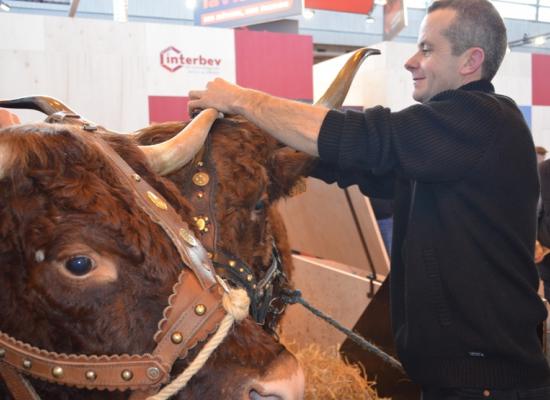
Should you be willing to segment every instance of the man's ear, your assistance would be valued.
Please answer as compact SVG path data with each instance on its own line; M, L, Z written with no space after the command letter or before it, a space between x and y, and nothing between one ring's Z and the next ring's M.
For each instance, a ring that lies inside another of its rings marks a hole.
M463 53L463 63L460 72L463 75L470 75L474 74L479 71L480 75L481 73L483 63L485 59L484 49L478 47L474 47L467 50Z

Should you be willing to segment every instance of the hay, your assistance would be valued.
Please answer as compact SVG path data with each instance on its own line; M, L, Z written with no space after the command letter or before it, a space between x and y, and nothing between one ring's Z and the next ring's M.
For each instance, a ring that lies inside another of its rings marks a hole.
M368 382L363 376L367 375L362 371L360 366L348 363L343 360L335 347L327 349L321 349L319 345L315 344L311 344L304 348L297 348L296 344L290 343L285 343L285 346L293 352L300 362L304 370L306 381L305 400L382 400L376 393L373 382Z

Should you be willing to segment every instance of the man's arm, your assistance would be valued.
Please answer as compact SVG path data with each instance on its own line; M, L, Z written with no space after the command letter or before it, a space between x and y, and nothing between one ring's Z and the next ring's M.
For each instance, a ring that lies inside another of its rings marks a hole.
M241 115L280 141L291 147L314 156L319 156L317 144L319 132L324 119L329 110L324 107L316 106L272 96L262 92L237 86L219 78L208 83L206 90L199 91L195 90L189 92L190 100L188 106L190 113L195 109L214 108L222 112Z

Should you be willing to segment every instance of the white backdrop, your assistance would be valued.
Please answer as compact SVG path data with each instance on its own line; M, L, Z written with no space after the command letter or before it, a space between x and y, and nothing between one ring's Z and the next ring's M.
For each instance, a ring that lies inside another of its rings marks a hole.
M202 88L210 80L217 76L221 76L230 81L235 81L235 47L233 30L227 29L141 23L117 23L111 21L2 13L0 19L0 99L13 98L39 94L52 96L59 99L86 118L112 129L124 132L136 130L148 124L148 95L164 95L185 96L190 89ZM180 56L181 67L172 72L162 66L161 52L169 47L180 52L172 51L172 56ZM17 111L23 122L30 122L43 119L43 115L37 112Z

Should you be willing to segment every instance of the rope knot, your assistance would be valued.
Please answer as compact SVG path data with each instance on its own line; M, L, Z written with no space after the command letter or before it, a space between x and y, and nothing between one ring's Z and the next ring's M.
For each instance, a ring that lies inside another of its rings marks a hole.
M248 296L246 290L239 288L235 289L231 289L223 295L222 303L224 308L236 321L240 321L247 317L249 313L250 298Z

